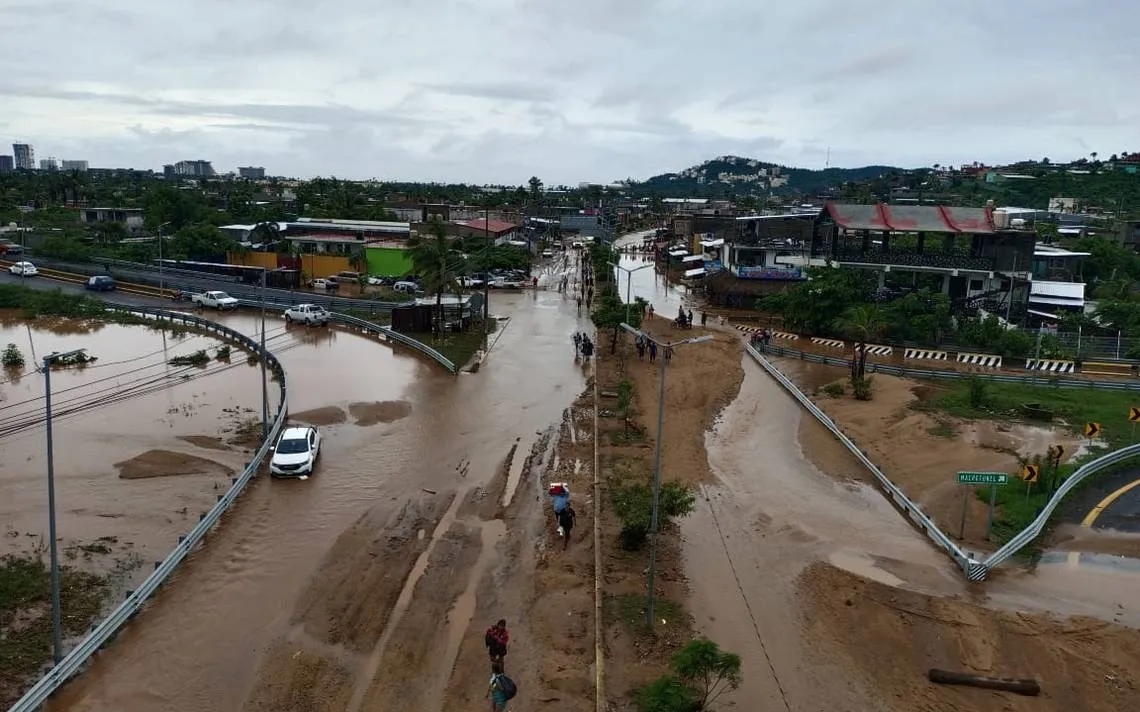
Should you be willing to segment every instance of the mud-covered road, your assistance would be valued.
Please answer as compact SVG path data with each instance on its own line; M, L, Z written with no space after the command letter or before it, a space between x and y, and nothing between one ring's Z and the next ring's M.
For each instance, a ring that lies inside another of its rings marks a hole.
M574 360L570 334L587 326L570 298L542 288L534 293L492 294L492 313L511 316L478 374L449 375L423 359L353 334L323 331L307 346L281 354L289 377L291 416L324 423L325 442L316 476L306 481L256 480L219 529L148 608L85 672L51 701L50 710L284 710L453 709L456 703L480 700L487 680L482 635L490 616L512 619L523 602L518 587L500 587L504 560L522 567L543 535L538 489L567 409L583 389L586 373ZM511 655L523 661L536 644L520 634ZM238 314L219 318L253 332L255 318Z

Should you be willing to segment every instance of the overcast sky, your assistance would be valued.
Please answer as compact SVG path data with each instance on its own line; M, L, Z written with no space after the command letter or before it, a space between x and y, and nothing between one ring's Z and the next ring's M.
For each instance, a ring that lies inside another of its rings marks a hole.
M207 159L223 172L240 165L263 165L273 175L519 183L536 174L548 184L650 177L727 153L809 168L823 167L830 146L832 166L887 164L907 166L1049 157L1055 160L1139 149L1140 95L1135 89L1140 50L1135 34L1140 7L1134 0L796 0L321 0L75 0L0 0L0 144L32 142L38 157L88 159L92 166L153 168L182 159Z

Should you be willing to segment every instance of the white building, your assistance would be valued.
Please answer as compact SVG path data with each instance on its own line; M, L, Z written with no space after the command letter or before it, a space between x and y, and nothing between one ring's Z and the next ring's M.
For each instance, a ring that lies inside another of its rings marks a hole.
M61 163L62 170L67 171L87 172L89 169L89 162L86 160L63 160Z

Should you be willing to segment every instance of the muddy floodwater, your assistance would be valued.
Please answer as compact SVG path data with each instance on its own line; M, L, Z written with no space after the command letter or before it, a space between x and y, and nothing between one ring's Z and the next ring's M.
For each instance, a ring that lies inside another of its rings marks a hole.
M622 254L619 259L621 270L615 270L619 285L619 292L621 299L642 297L652 304L656 312L663 315L675 316L679 307L684 305L688 306L695 301L686 288L670 282L665 272L658 272L652 253L643 254ZM640 245L644 236L654 232L647 231L622 238L614 242L616 246Z
M491 312L507 317L479 373L454 376L407 349L334 329L291 327L286 332L279 315L272 316L267 332L288 373L290 411L299 420L320 421L325 438L317 473L306 481L257 479L201 552L194 555L176 578L91 666L50 703L51 710L237 710L251 691L262 656L274 640L290 631L290 618L298 600L335 541L374 506L400 503L427 490L466 489L489 481L513 446L526 453L582 390L586 378L583 366L574 362L571 334L589 326L570 298L541 288L537 293L491 294ZM251 335L258 330L258 317L243 313L212 316ZM561 267L551 267L548 280L555 283ZM522 457L510 472L516 483Z
M192 332L157 331L146 327L50 320L26 321L9 317L0 320L0 348L12 343L25 355L25 368L0 370L0 489L0 518L5 524L0 553L42 550L47 544L46 460L44 378L34 365L46 354L84 348L96 361L87 366L52 370L53 430L58 523L65 561L96 571L116 571L124 585L147 574L150 561L162 559L214 500L216 492L229 485L229 474L242 468L244 446L227 444L241 424L260 410L259 370L247 365L245 356L235 349L230 361L211 360L205 367L169 366L169 359L204 349L213 357L222 341Z

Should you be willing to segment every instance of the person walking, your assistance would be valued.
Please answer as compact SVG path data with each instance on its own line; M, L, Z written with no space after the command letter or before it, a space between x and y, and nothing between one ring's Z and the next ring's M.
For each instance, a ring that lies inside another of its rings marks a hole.
M580 318L582 311L583 299L580 293L577 297L577 314Z
M657 355L657 343L649 339L648 343L649 363L655 363Z
M639 335L635 337L635 347L637 351L639 360L643 360L645 355L646 348L646 344L645 340L643 336L639 334Z
M505 712L510 697L508 695L508 684L502 663L492 663L492 672L486 696L491 700L491 712Z
M702 311L701 316L701 324L702 328L706 327L708 315L706 311Z
M690 328L693 324L693 312L690 308L687 313L687 324Z
M647 308L647 312L648 318L652 319L654 316L654 308L652 304L650 303Z
M557 514L558 522L558 527L557 531L563 540L563 551L567 549L571 537L571 533L576 519L576 513L572 506L566 506Z
M505 619L500 619L496 624L487 629L485 636L485 645L488 650L489 656L493 669L496 664L501 668L504 664L510 637L506 625Z

